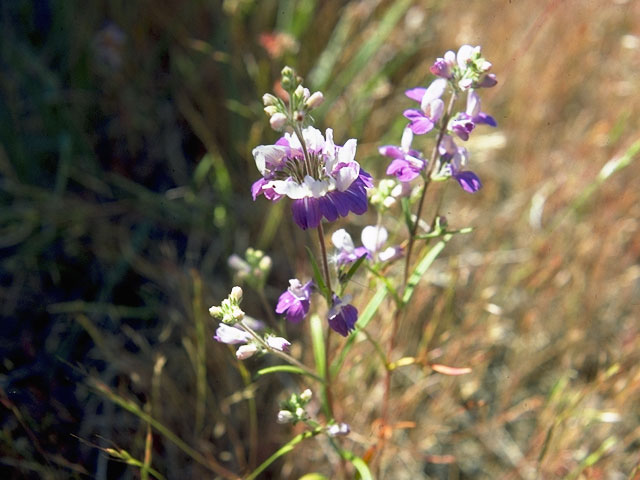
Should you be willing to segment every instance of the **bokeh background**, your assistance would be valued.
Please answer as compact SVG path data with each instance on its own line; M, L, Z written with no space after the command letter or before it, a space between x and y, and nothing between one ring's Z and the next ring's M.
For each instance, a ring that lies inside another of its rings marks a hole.
M378 145L398 142L403 127L404 89L428 84L432 59L465 43L482 45L500 84L483 92L483 106L499 123L498 129L479 129L469 147L484 190L473 196L453 188L440 190L450 224L475 227L474 232L451 242L428 275L400 335L398 353L426 352L434 362L474 368L471 374L451 378L414 366L397 371L394 387L395 420L416 422L395 431L381 462L380 479L640 478L640 187L640 143L640 1L451 0L237 0L141 1L11 0L0 3L0 468L3 478L215 478L212 462L243 475L297 432L274 422L279 400L304 386L285 374L255 378L252 373L273 361L265 357L238 364L229 349L211 340L215 327L206 309L226 296L233 282L226 258L251 246L264 249L275 261L266 294L273 305L291 277L306 270L304 244L311 239L290 222L288 205L250 200L249 187L258 176L250 150L277 138L262 111L261 94L272 91L284 64L294 66L312 90L322 89L327 100L316 117L319 128L333 127L337 144L357 137L359 162L380 179L387 164L377 153ZM359 342L336 388L340 414L353 425L348 447L363 456L375 441L374 425L380 410L382 371L366 342ZM324 456L321 441L310 440L273 465L261 478L296 478L312 470L331 476L331 460ZM306 327L291 330L296 356L310 358ZM389 304L369 328L383 343L389 334ZM267 316L260 301L246 289L245 310L260 319ZM355 234L373 218L364 216L341 223ZM360 308L367 297L367 279L361 279ZM258 438L248 419L257 418Z

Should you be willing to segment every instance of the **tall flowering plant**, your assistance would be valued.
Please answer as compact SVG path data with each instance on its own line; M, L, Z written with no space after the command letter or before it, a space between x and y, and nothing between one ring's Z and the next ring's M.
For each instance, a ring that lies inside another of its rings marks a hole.
M342 460L334 466L345 474L351 464L362 478L372 478L371 470L379 471L385 446L392 434L392 377L394 370L405 364L426 361L405 355L402 362L394 362L397 332L421 278L452 236L471 229L450 229L447 221L437 210L431 220L423 218L423 207L431 183L454 180L465 192L476 193L483 187L479 176L470 169L470 154L463 145L478 126L497 126L495 119L481 110L479 91L496 85L496 77L490 71L492 66L482 55L480 47L464 45L457 52L449 51L435 61L429 70L436 77L429 85L412 88L405 92L409 100L418 104L404 110L403 115L408 121L398 145L380 145L379 153L390 160L386 172L390 177L376 183L357 161L357 139L349 139L341 145L335 143L333 129L327 128L324 133L314 127L311 112L324 101L322 92L309 92L290 66L283 69L281 83L286 96L264 95L263 102L272 128L283 135L271 145L259 145L252 151L259 176L250 189L254 202L261 196L272 202L289 201L292 221L303 230L316 230L317 248L308 248L312 278L293 278L272 307L263 290L272 261L261 252L249 249L246 262L235 255L229 262L240 278L258 293L272 325L270 330L261 322L249 318L240 307L243 291L237 286L220 306L211 307L210 314L221 321L214 338L219 342L237 346L236 357L243 360L258 354L270 353L290 364L268 368L269 373L279 371L301 374L317 383L322 393L318 399L322 413L313 413L308 407L314 399L311 390L307 389L283 402L277 417L279 423L304 423L308 428L252 471L246 478L255 478L275 460L305 438L325 434L331 438L329 444ZM356 335L372 321L386 297L394 303L391 316L378 314L379 321L391 325L387 348L369 335L364 335L373 350L384 357L383 385L377 438L364 459L345 448L339 438L350 433L350 426L336 418L332 385L353 342L342 342L338 356L331 349L331 333L346 337ZM316 367L308 367L289 353L290 342L276 332L274 313L295 324L309 321ZM333 222L366 213L370 206L377 211L377 223L364 228L361 233L362 246L357 246L345 228L333 227ZM347 292L351 287L349 282L362 269L378 285L372 298ZM383 224L388 215L398 216L394 209L399 209L406 226L406 233L388 231ZM434 135L429 156L413 145L416 137ZM433 371L449 374L464 374L467 370L430 364ZM387 265L402 260L401 278L389 277ZM330 239L335 249L329 252L325 243L325 226L333 229ZM324 306L316 300L324 297Z

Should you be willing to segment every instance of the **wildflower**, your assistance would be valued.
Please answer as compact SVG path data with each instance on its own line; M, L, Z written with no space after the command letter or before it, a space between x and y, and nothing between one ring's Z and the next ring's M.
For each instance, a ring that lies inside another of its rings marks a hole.
M287 410L280 410L277 415L277 422L281 424L284 424L288 423L293 422L294 418L294 417L293 413Z
M433 81L428 88L417 87L406 91L406 96L420 103L420 110L412 109L404 110L403 115L411 121L409 128L416 134L425 134L432 130L442 115L444 108L444 104L441 98L446 88L447 80L442 77Z
M413 132L410 127L404 128L400 146L386 145L379 148L379 152L383 155L393 159L386 172L389 175L394 175L402 182L408 182L416 178L425 167L426 163L418 151L411 149L411 145L413 138Z
M256 344L251 343L251 344L242 345L237 349L236 353L236 357L240 360L244 360L254 355L259 349Z
M438 176L445 178L449 176L455 178L463 189L470 193L474 193L482 187L482 183L475 173L464 169L468 161L468 151L464 148L456 145L452 137L448 135L444 135L439 147L439 151L441 158L445 163Z
M381 252L381 250L388 238L388 232L383 226L368 226L362 229L361 235L362 247L355 247L350 235L343 229L336 231L332 236L332 242L339 251L336 262L339 266L348 264L353 262L364 255L371 260L387 261L397 257L402 251L400 247L389 247Z
M357 309L352 305L347 302L351 301L349 296L345 296L344 299L340 299L337 295L333 294L333 303L328 315L329 326L335 331L346 338L350 331L354 330L358 315Z
M493 117L489 115L484 112L480 111L481 105L480 99L477 93L473 90L469 90L467 98L467 103L465 115L472 120L474 124L486 124L496 128L497 123Z
M310 281L303 285L298 279L291 279L289 288L284 292L280 296L275 310L277 314L281 314L286 313L287 320L296 323L298 323L305 318L309 311L310 305L310 298L313 282Z
M340 423L338 424L334 424L330 425L327 429L327 433L330 437L343 436L350 434L350 426L345 423Z
M232 325L240 321L244 318L245 314L242 310L239 305L242 299L243 292L239 286L235 286L227 298L223 300L220 306L214 306L210 307L209 312L211 316L222 321L224 323Z
M228 344L238 344L247 343L251 339L251 335L247 332L241 329L221 323L217 329L214 338L217 342Z
M282 352L287 352L291 344L289 341L282 337L272 336L266 336L266 342L271 348Z
M294 220L301 229L316 228L324 216L329 222L345 216L350 212L360 215L367 211L367 200L366 189L372 187L372 177L355 161L356 139L350 139L342 146L336 146L333 141L333 133L331 129L327 129L325 138L320 131L312 127L306 127L302 132L309 159L305 158L301 143L295 135L287 133L274 145L264 145L256 147L253 152L257 167L263 177L252 185L252 195L254 200L262 193L268 200L277 201L284 196L293 199L292 210Z

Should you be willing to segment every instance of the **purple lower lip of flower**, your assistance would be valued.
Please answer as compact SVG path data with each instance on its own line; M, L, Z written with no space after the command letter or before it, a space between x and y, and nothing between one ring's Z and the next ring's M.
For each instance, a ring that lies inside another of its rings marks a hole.
M339 217L345 217L350 212L360 215L366 213L368 206L366 188L373 186L370 174L361 169L359 175L345 191L341 192L337 190L332 191L321 197L310 197L294 200L292 204L292 208L293 218L297 225L304 230L311 228L316 228L320 223L323 217L330 221L334 221Z
M297 324L304 319L309 312L311 291L313 283L311 281L303 284L295 278L290 281L290 287L284 292L280 296L275 310L277 314L281 314L286 313L287 320Z
M418 177L422 168L418 168L413 164L401 159L396 159L391 162L385 173L388 175L394 175L402 182L408 182Z
M335 331L344 337L348 336L349 332L355 329L355 325L358 317L358 312L356 308L348 303L344 303L338 296L333 295L333 304L328 314L329 326Z
M470 171L462 171L454 173L453 176L458 182L462 188L466 191L470 193L474 193L482 188L482 184L479 178L474 172Z
M432 130L435 125L433 121L422 112L418 110L412 109L408 109L403 112L403 115L411 121L409 127L413 133L418 135L425 134Z

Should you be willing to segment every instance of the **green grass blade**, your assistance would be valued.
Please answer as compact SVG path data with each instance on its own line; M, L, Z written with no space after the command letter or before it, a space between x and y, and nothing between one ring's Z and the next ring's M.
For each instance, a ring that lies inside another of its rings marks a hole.
M413 295L414 291L420 280L434 261L444 248L447 242L450 238L450 235L447 235L430 249L420 261L411 275L408 281L402 300L404 305L407 305Z
M312 431L307 431L300 434L295 437L279 449L266 460L245 478L245 480L253 480L277 459L293 450L296 445L306 439L317 435L322 432L322 428L318 428Z

